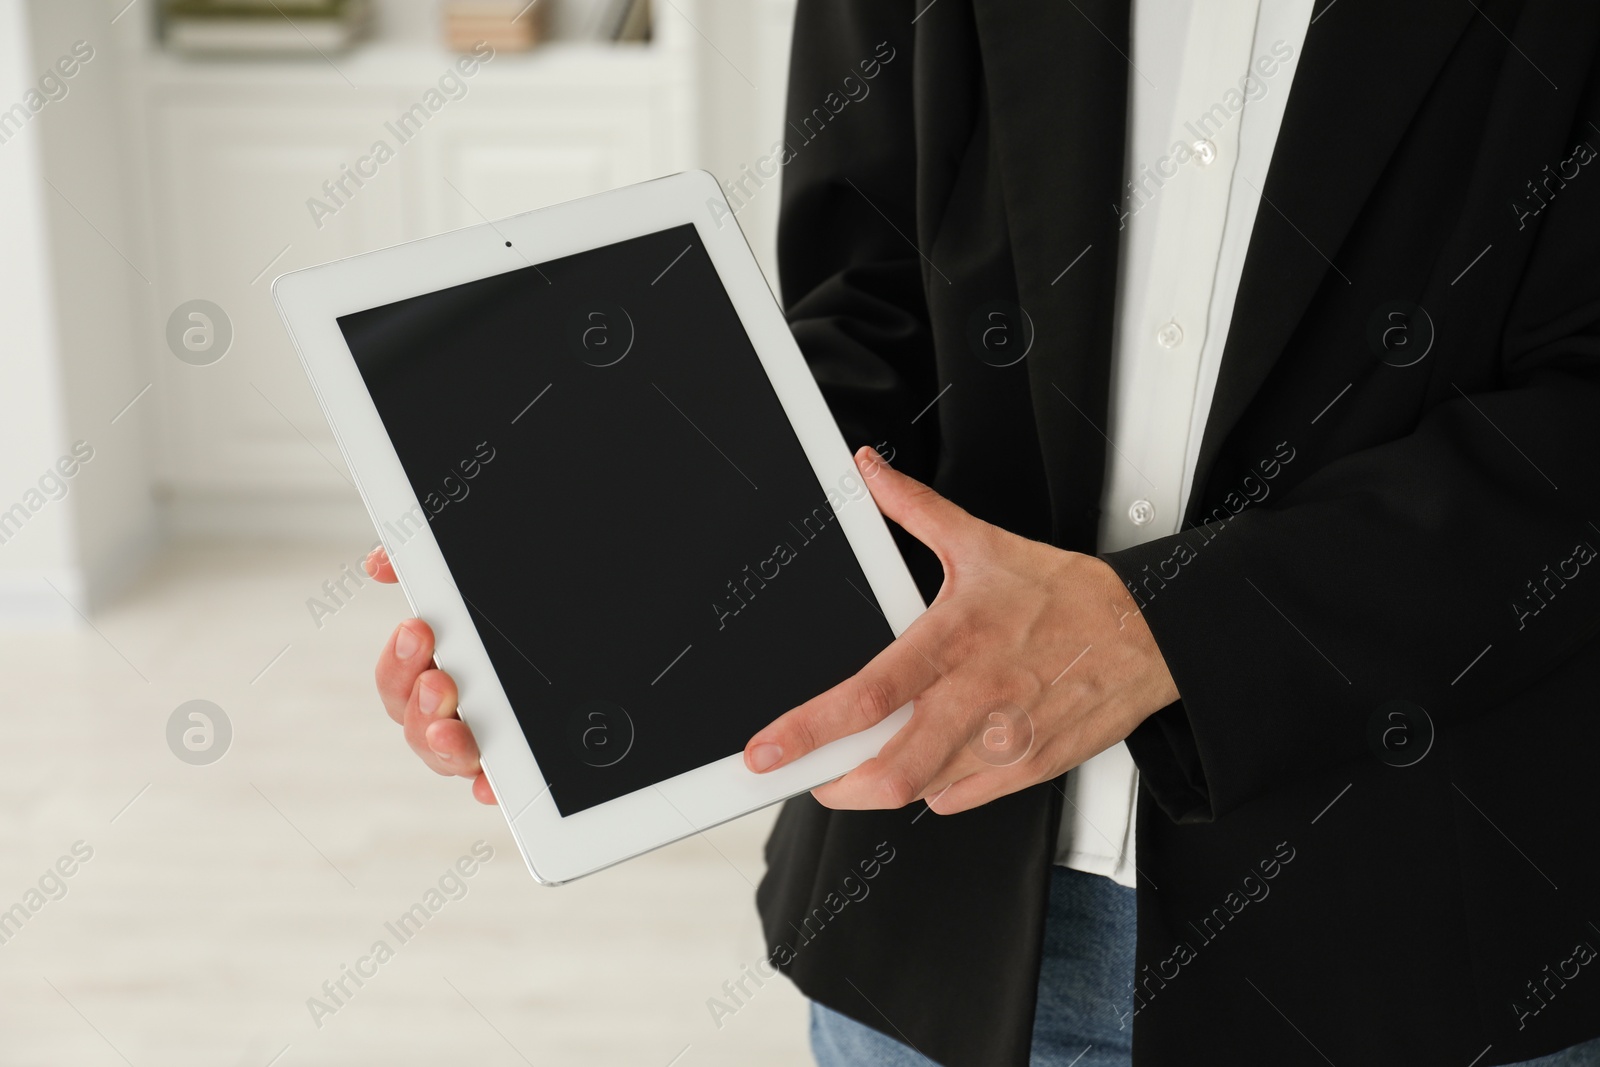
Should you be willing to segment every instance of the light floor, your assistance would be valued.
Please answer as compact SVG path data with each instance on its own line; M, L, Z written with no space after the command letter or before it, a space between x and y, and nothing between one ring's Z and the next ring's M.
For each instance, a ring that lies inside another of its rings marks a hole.
M0 910L12 907L80 840L93 853L0 949L0 1065L257 1067L570 1064L692 1067L807 1064L804 999L783 979L769 980L718 1027L706 1002L762 955L753 902L769 811L564 887L540 888L525 871L498 811L473 803L464 780L438 778L414 759L372 690L374 654L407 607L397 589L368 584L318 629L305 602L367 547L355 542L323 549L198 548L174 554L121 603L76 635L0 634L7 730L0 751ZM235 733L226 756L208 767L183 764L166 746L166 722L177 705L201 697L224 708ZM494 857L406 944L385 929L481 839ZM383 938L395 954L335 1010L314 1023L307 1001Z

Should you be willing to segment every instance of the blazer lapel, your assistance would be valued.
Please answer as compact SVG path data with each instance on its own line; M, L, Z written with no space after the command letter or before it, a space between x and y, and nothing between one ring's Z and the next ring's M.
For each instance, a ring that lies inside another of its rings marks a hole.
M1013 0L973 0L1016 273L1018 301L1034 324L1034 343L1028 359L1029 384L1051 499L1053 543L1073 550L1094 550L1106 444L1102 431L1106 424L1123 163L1129 42L1129 0L1095 0L1019 5Z
M1107 441L1105 435L1122 187L1130 44L1130 0L1091 0L1031 5L1025 16L1006 0L973 0L1017 275L1018 301L1033 320L1036 338L1028 369L1058 545L1088 552L1095 544ZM1477 9L1465 0L1339 0L1313 15L1263 192L1198 462L1193 505L1223 443L1277 360L1321 284L1330 276L1339 282L1338 251L1437 74Z
M1191 511L1201 501L1206 478L1224 441L1262 385L1322 283L1352 284L1337 267L1340 248L1423 99L1477 8L1466 0L1339 0L1337 8L1327 3L1309 27L1255 221L1225 351L1197 465Z

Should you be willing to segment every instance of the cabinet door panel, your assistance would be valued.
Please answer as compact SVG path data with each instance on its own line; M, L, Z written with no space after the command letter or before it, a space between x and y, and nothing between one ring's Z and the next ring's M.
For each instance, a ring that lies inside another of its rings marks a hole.
M479 108L457 116L434 145L439 173L447 181L429 182L428 197L434 207L433 220L443 230L515 214L653 177L673 169L673 153L665 147L659 103L640 90L613 94L564 95L561 100L542 100L539 109Z
M198 368L158 352L164 412L164 480L178 488L235 491L345 488L337 449L270 299L270 280L285 271L400 241L410 176L397 158L360 187L348 179L330 194L322 184L341 179L341 165L353 166L381 132L385 108L336 110L310 105L272 107L226 103L157 105L155 168L163 307L175 309L191 299L206 299L222 308L234 328L231 348L219 362ZM313 199L332 212L310 210Z

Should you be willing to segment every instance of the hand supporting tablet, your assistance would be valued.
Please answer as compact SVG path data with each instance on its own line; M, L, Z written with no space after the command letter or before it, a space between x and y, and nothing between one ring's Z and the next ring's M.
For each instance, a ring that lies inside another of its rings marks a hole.
M819 803L839 809L899 808L922 798L937 814L955 814L1058 776L1122 741L1146 718L1179 698L1178 690L1142 615L1118 575L1102 560L1020 537L976 518L923 484L892 469L868 448L856 455L880 511L934 551L944 569L944 584L928 610L860 672L761 729L745 748L746 764L759 773L774 770L832 741L870 727L910 701L916 706L911 720L874 757L849 773L812 791Z

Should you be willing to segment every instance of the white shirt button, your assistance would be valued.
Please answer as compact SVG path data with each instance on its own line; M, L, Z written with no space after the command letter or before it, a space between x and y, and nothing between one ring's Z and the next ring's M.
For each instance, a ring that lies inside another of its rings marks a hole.
M1155 518L1155 510L1153 504L1147 500L1140 499L1133 502L1128 509L1128 517L1135 525L1140 526L1148 525Z
M1199 163L1203 166L1209 165L1217 159L1218 152L1214 143L1206 139L1202 139L1195 142L1191 146Z
M1184 336L1183 329L1175 322L1168 322L1159 328L1156 334L1157 343L1163 348L1172 349L1182 343Z

